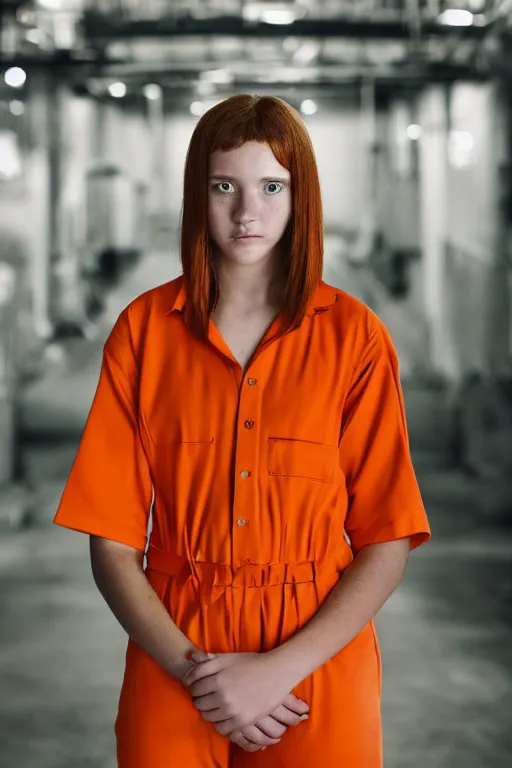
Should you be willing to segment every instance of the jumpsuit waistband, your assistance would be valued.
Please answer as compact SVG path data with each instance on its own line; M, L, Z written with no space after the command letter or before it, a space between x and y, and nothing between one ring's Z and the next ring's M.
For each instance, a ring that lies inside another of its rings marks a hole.
M258 587L297 583L316 582L319 564L314 561L259 563L247 562L236 568L227 564L222 564L189 560L184 556L162 550L150 544L147 553L147 568L161 572L173 577L192 578L198 591L201 602L206 605L213 603L224 594L226 588ZM336 565L333 561L333 570L337 571Z

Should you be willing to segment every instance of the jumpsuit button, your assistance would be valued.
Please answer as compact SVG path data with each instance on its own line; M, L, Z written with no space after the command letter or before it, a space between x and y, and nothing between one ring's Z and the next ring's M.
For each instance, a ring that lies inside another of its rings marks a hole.
M244 427L247 429L252 429L254 425L254 421L249 419L244 422Z
M257 381L257 379L256 379L252 377L248 378L248 385L251 386L251 387L256 385Z
M250 473L248 470L244 470L240 472L240 476L245 479L246 477L247 479L250 475Z
M243 518L238 518L237 521L237 525L240 527L242 527L246 525L247 524L247 520Z

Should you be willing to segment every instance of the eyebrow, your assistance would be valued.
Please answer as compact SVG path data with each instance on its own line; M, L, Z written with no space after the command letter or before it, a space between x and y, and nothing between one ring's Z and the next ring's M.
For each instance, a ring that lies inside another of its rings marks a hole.
M288 183L290 180L287 178L276 176L267 176L259 179L260 182L277 181L285 183ZM221 175L217 174L210 177L210 180L218 179L219 180L224 180L233 182L237 182L237 179L228 175Z

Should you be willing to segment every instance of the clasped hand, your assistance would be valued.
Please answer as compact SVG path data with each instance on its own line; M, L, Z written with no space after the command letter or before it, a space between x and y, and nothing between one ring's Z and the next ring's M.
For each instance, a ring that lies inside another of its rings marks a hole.
M190 691L194 704L205 720L213 723L217 731L247 751L256 751L277 742L289 726L296 725L306 719L309 709L308 705L290 693L294 685L284 666L276 664L275 659L264 653L237 653L209 654L194 652L190 658L195 664L182 678L181 683Z

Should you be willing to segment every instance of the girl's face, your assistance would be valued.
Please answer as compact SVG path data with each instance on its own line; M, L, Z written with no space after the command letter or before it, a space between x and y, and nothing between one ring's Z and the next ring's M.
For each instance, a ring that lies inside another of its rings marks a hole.
M280 165L267 144L250 141L239 148L228 151L215 150L210 157L209 178L209 202L208 217L210 238L216 246L220 256L232 262L242 265L254 265L278 254L278 245L292 214L291 179L289 171Z

